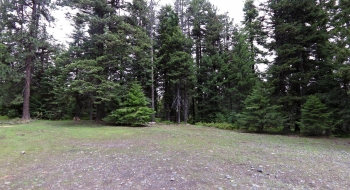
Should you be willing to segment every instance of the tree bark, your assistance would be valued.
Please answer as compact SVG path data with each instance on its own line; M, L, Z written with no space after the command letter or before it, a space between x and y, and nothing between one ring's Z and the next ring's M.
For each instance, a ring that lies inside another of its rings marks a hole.
M102 121L102 120L105 116L105 104L106 103L102 102L101 103L97 105L96 121Z
M30 93L31 81L32 63L32 59L29 55L29 57L27 57L25 69L25 80L24 93L23 106L22 119L25 120L29 120L30 118Z
M151 107L153 111L153 112L155 111L155 105L154 98L155 100L154 85L154 60L153 55L154 57L153 50L153 25L154 21L153 14L153 2L152 0L150 1L151 7L151 14L152 14L150 30L151 46L151 68L152 66L151 71L152 71L151 74L151 92ZM152 122L155 122L155 114L154 112L152 115Z
M193 123L197 122L196 121L196 112L195 108L196 108L195 102L195 98L193 97L192 97L192 109L193 119Z
M184 109L183 118L185 123L187 123L188 117L188 94L187 89L185 84L184 95L183 94L184 100L184 102L183 100L184 104Z
M90 117L90 120L94 120L93 107L93 102L94 102L92 98L90 98L89 101Z
M29 120L30 118L30 92L32 76L32 66L34 62L35 56L33 52L34 51L34 47L32 42L29 42L28 46L26 47L26 51L28 54L25 61L25 84L24 89L22 117L23 120ZM37 8L40 9L36 1L32 1L32 9L29 32L29 36L35 38L37 37L38 24L39 20L39 16L37 13Z
M181 101L180 96L180 86L178 83L177 88L177 110L176 108L177 116L177 124L180 124L181 120L181 105L180 101L181 103L180 99Z
M76 94L75 97L76 106L75 109L75 116L76 118L80 118L81 110L81 106L82 108L80 98L79 99L79 94Z

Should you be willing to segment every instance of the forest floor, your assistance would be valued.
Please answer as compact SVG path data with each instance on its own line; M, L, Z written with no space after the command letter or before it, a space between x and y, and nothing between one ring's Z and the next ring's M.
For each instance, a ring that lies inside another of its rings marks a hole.
M28 124L15 125L11 127L0 127L0 189L131 189L153 190L160 189L174 190L195 189L299 189L350 189L350 139L330 138L312 138L293 136L269 135L242 133L205 127L181 125L156 125L136 128L128 127L116 127L85 121L36 121Z

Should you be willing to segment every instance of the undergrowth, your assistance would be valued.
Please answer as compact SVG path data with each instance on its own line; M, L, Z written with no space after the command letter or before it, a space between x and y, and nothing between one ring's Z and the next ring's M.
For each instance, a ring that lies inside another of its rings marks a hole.
M232 130L236 129L233 124L227 123L205 123L200 122L196 123L196 125L210 127L214 127L220 129L228 130Z

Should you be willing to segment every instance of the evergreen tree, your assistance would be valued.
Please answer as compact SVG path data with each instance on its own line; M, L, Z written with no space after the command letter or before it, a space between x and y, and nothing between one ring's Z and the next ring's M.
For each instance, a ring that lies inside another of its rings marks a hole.
M126 5L121 2L113 1L73 1L68 3L80 10L73 18L76 29L74 33L75 41L71 44L70 53L71 61L66 67L67 78L70 84L66 86L72 96L75 96L77 110L75 114L79 114L83 102L85 102L85 107L90 107L90 119L94 118L100 120L105 117L108 112L115 109L115 105L109 102L115 101L121 89L117 86L125 86L128 82L135 81L139 81L146 88L150 81L150 74L149 53L150 41L146 32L147 21L144 14L144 1L136 0L131 4ZM130 16L120 15L119 11L125 8L130 14ZM84 36L83 33L87 33L89 37ZM88 30L84 31L86 25Z
M222 92L223 88L221 87L223 80L222 70L223 64L228 61L224 51L229 49L229 41L232 27L231 26L232 22L224 15L217 14L217 8L208 1L206 0L192 0L189 4L187 18L191 27L191 36L194 42L194 49L196 68L196 77L197 79L195 99L193 99L193 116L195 117L195 121L215 121L218 115L221 119L223 113L216 114L215 110L220 110L221 103L224 98Z
M340 88L332 91L332 96L328 96L326 103L328 108L333 110L331 116L334 120L338 132L350 134L350 109L349 105L350 99L349 93L350 79L349 75L350 69L350 63L349 59L350 55L350 49L348 48L350 44L350 31L349 33L350 23L349 21L350 17L350 2L347 0L339 0L338 3L331 7L333 10L331 17L331 21L332 30L329 31L332 36L332 52L334 65L336 66L335 72L335 77L339 84Z
M329 15L322 2L314 1L296 1L280 0L282 1L269 0L265 6L265 10L270 19L266 19L265 25L272 31L270 36L273 40L268 44L268 48L275 51L276 57L274 61L268 70L269 77L268 80L273 85L275 90L272 95L283 107L286 116L288 116L290 125L286 126L286 130L290 129L291 125L295 131L300 131L299 123L301 115L301 108L307 95L318 93L322 93L326 95L329 90L335 88L336 84L332 75L333 66L330 60L329 36L326 28L329 21Z
M21 109L21 105L23 104L23 98L19 94L20 89L17 84L21 82L21 77L16 71L16 66L13 62L13 58L14 58L11 54L11 52L8 47L4 44L0 43L0 115L5 115L11 118L15 117L19 117Z
M265 38L265 34L263 32L263 26L261 21L262 17L259 17L259 12L258 8L254 5L254 0L246 0L244 6L243 10L244 12L244 21L243 19L242 23L244 26L244 30L245 30L248 36L248 40L252 58L255 62L255 64L256 64L263 62L267 62L263 60L266 55L257 45L264 45ZM255 72L255 65L252 65L252 68Z
M313 135L321 135L325 133L331 134L332 126L332 122L330 118L328 117L331 115L328 111L326 105L321 102L319 98L315 95L310 95L307 99L305 103L302 108L301 123L301 132L306 134Z
M47 116L44 118L51 119L70 119L74 116L77 117L81 117L80 113L77 113L76 107L81 105L74 105L77 103L76 99L78 94L72 93L70 85L72 78L70 78L70 69L67 69L67 67L70 63L72 58L70 56L70 52L66 50L59 53L59 55L54 59L55 64L50 67L47 72L48 76L47 80L51 83L53 89L51 90L52 97L50 100L50 105L55 108L47 111Z
M224 66L224 60L222 56L218 54L211 56L207 55L202 58L201 66L197 70L197 76L199 80L196 87L200 89L197 95L200 101L198 102L197 121L206 122L226 122L221 120L224 114L224 108L221 102L224 100L223 91L224 90L223 85L223 73L225 72L222 67Z
M178 18L170 6L166 6L161 9L159 17L158 40L159 49L157 55L158 63L159 80L161 80L163 92L164 92L163 99L165 114L163 118L169 120L172 113L176 113L177 122L179 123L181 119L180 112L183 106L187 107L187 102L180 97L182 93L188 101L188 94L180 92L183 89L187 89L193 79L193 62L188 48L191 47L191 41L185 37L183 33L182 33L178 24ZM187 116L183 117L187 119Z
M224 100L223 105L225 105L226 110L231 114L243 112L242 111L244 107L243 102L246 98L252 91L256 82L258 81L258 76L251 68L255 65L253 53L250 48L249 37L244 31L235 31L233 34L233 40L234 44L233 48L229 53L229 62L223 65L222 72L224 76ZM231 118L229 122L234 122L234 118Z
M185 35L186 33L186 20L187 22L186 15L186 11L189 5L189 0L175 0L174 3L174 12L178 15L180 24L179 23L181 30L182 30Z
M0 21L1 29L1 42L11 49L11 54L15 56L12 61L14 66L16 67L15 70L22 72L24 77L23 87L23 95L22 119L26 120L30 119L30 99L33 74L37 60L40 47L45 40L47 40L46 36L46 23L52 21L53 19L50 14L52 2L48 0L26 1L28 0L18 1L14 0L12 1L3 1L0 7L1 17Z
M147 30L151 27L151 18L148 18L148 16L153 17L153 13L150 12L151 7L148 6L146 1L142 0L134 0L130 5L129 3L127 9L130 15L126 17L126 21L130 21L129 23L135 30L132 35L134 39L131 42L134 48L132 53L133 55L130 71L131 80L139 81L145 92L146 96L151 98L151 94L152 90L151 88L152 84L152 69L150 53L151 40L148 36L150 32Z
M270 88L267 88L265 82L258 82L253 89L252 93L244 100L244 108L242 113L238 115L238 119L237 123L239 127L245 129L254 128L258 131L262 131L266 128L270 128L279 127L283 125L284 119L280 111L281 106L273 104L270 98L269 93Z
M118 124L130 124L133 126L144 124L148 121L150 121L150 115L153 114L153 110L150 108L148 108L149 101L148 103L147 100L144 94L143 94L141 86L137 84L132 84L132 85L128 91L123 103L121 103L121 108L117 109L116 110L111 112L105 119L105 120L110 122L114 122Z

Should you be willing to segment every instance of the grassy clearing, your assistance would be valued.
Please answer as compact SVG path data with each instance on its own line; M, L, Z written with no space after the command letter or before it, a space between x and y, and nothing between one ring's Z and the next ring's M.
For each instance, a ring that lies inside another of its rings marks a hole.
M0 127L0 189L113 189L222 189L335 189L350 189L348 181L350 177L350 139L322 138L311 138L291 136L238 133L237 132L205 127L180 125L157 125L139 128L107 126L99 123L83 121L79 122L67 121L36 121L28 124L14 125L14 127ZM25 154L20 153L25 150Z

